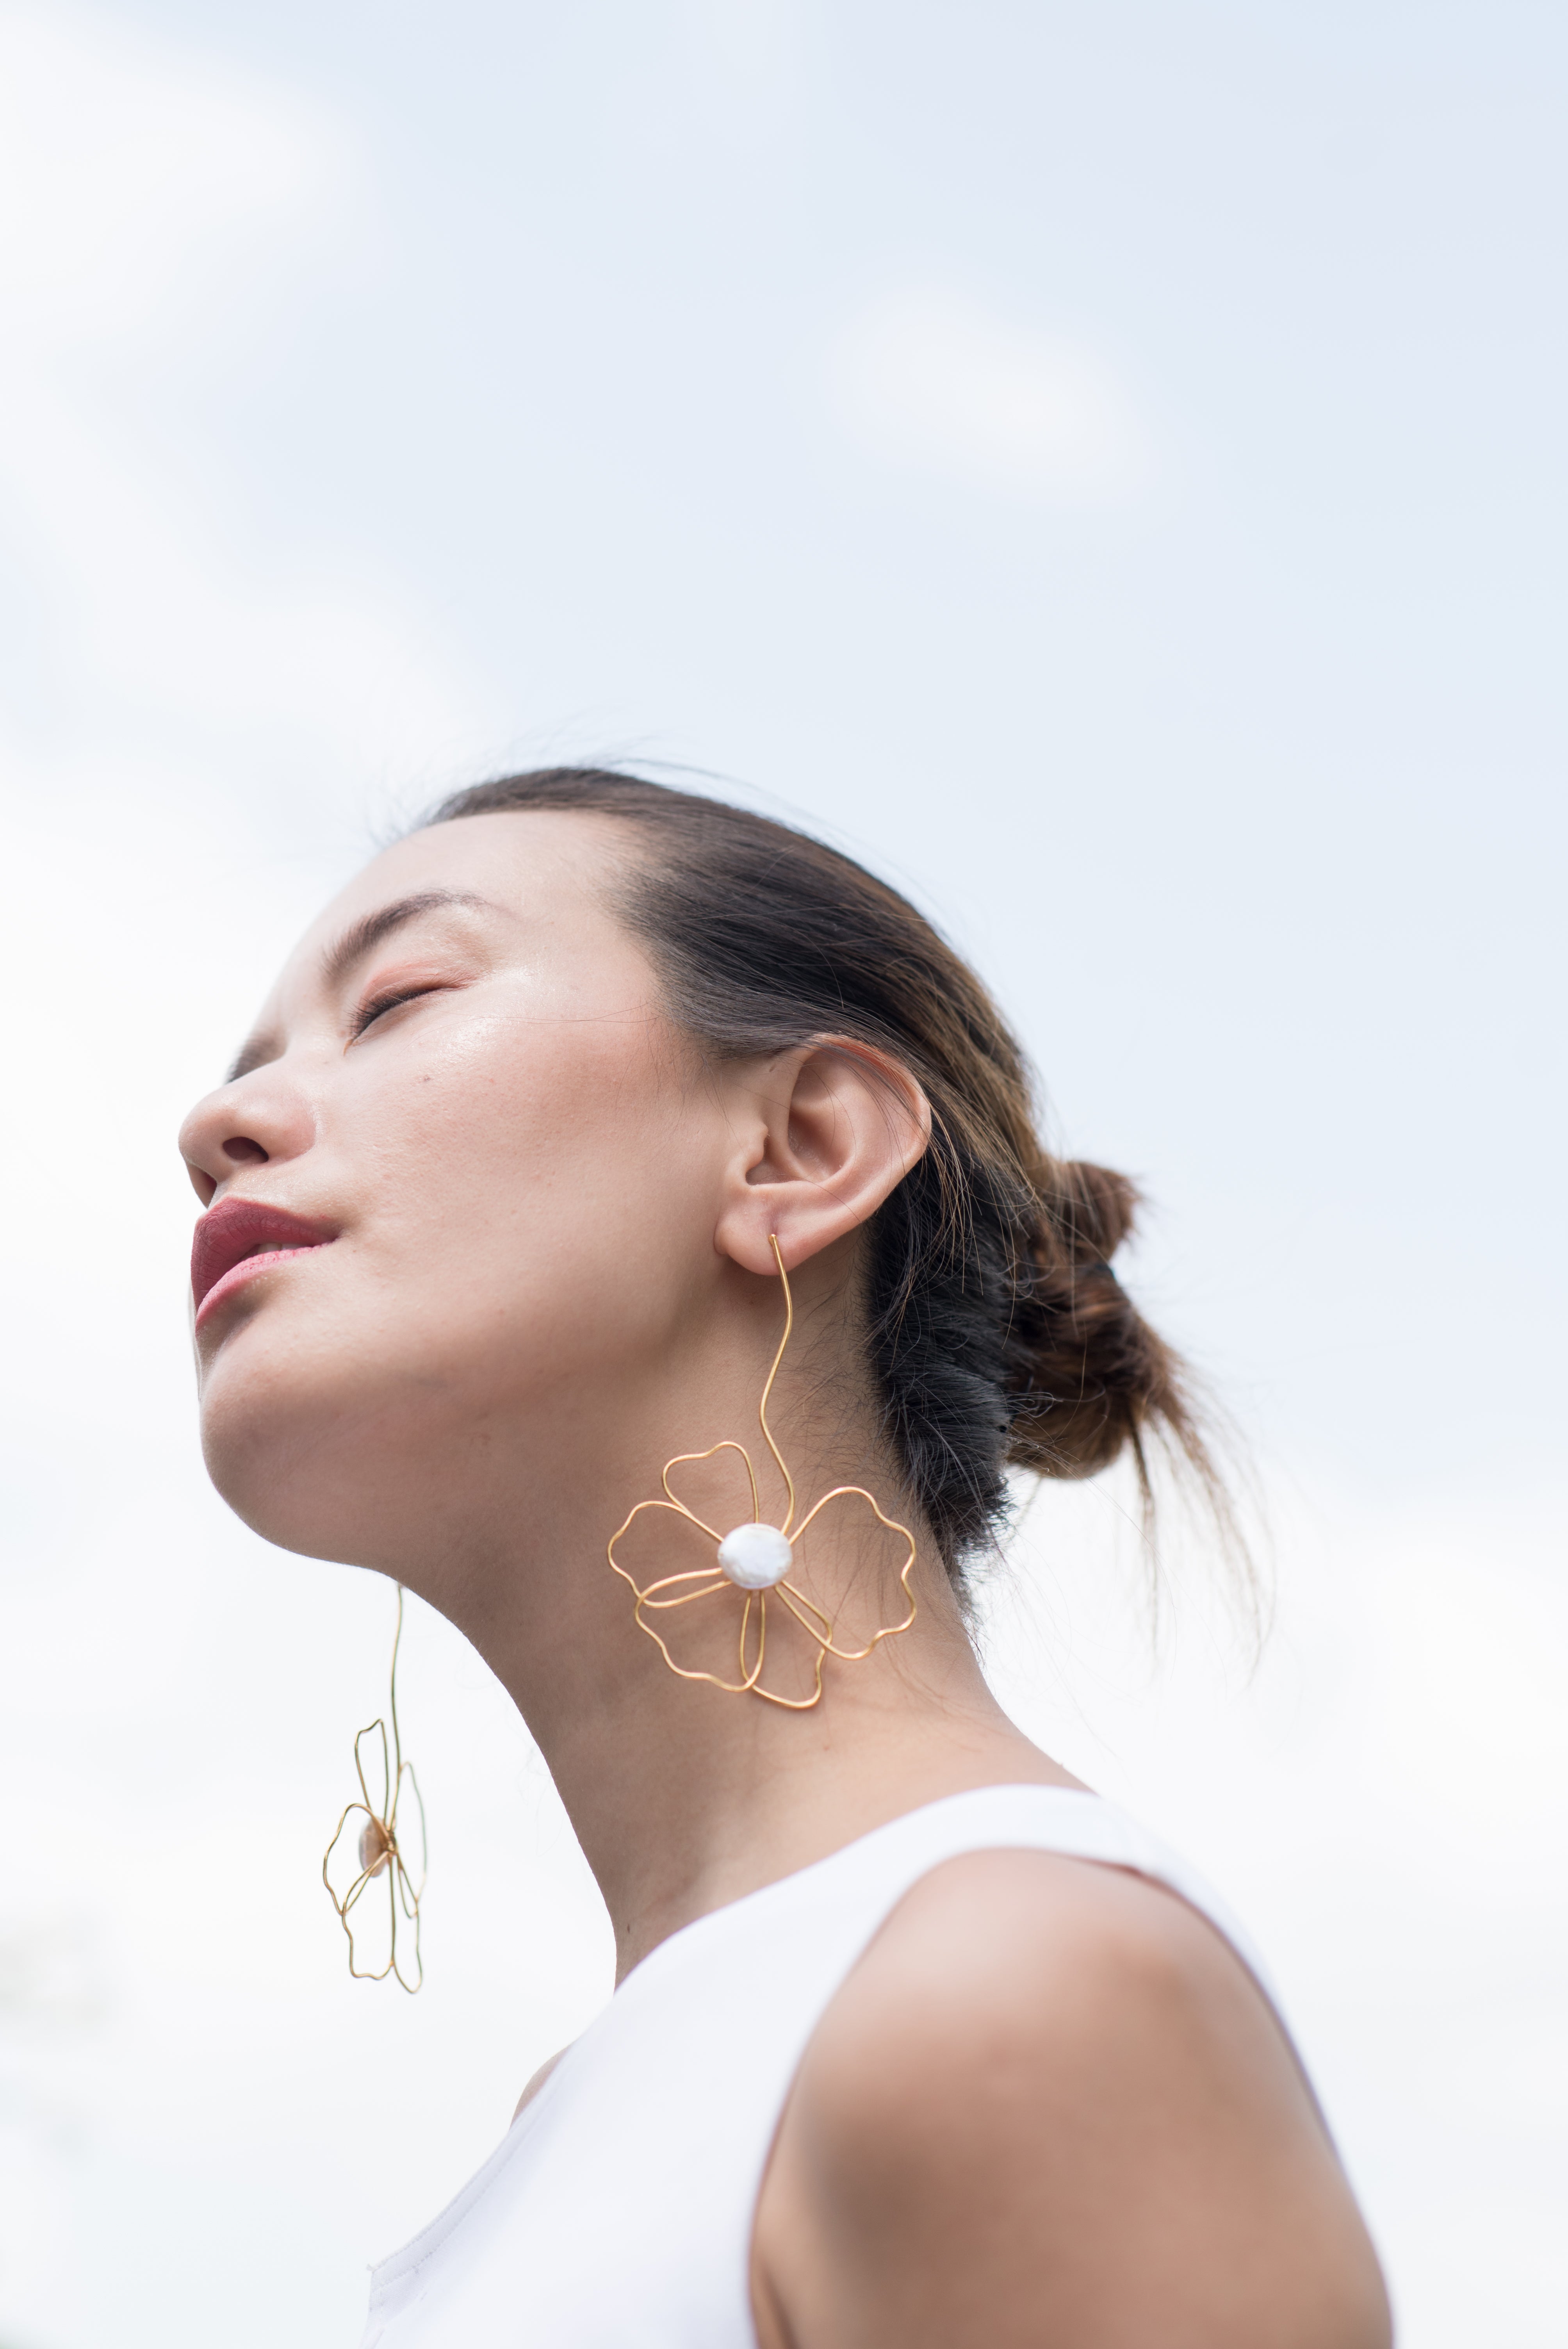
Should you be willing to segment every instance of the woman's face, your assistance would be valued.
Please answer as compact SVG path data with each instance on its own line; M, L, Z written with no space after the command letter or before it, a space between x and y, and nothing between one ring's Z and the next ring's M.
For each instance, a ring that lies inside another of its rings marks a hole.
M543 812L473 817L415 834L377 857L310 930L282 974L233 1079L196 1107L181 1142L204 1203L192 1266L204 1446L214 1482L242 1517L283 1547L397 1569L493 1489L516 1501L517 1431L526 1430L541 1500L653 1362L668 1355L716 1275L713 1198L733 1141L718 1097L695 1078L690 1052L661 1011L651 962L603 902L603 886L635 852L624 828L598 816Z

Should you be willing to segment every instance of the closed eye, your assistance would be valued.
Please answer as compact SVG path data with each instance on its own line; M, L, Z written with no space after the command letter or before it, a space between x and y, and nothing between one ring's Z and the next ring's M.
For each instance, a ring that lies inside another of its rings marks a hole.
M350 1030L349 1042L356 1040L381 1017L403 1004L416 1000L422 997L444 990L438 983L424 984L397 988L367 1000L355 1015Z

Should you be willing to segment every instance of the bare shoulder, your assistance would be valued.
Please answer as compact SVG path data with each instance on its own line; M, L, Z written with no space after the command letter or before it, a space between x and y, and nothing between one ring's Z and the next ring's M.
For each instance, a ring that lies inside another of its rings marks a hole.
M992 2349L1060 2343L1077 2349L1117 2349L1158 2339L1165 2349L1387 2349L1390 2323L1377 2261L1298 2064L1262 1992L1223 1938L1177 1897L1125 1871L1048 1853L975 1853L943 1864L907 1894L833 2000L812 2039L787 2106L758 2212L753 2285L763 2349L907 2349L984 2338Z
M562 2061L568 2049L563 2047L552 2055L530 2076L519 2098L512 2116L514 2122L539 2094Z

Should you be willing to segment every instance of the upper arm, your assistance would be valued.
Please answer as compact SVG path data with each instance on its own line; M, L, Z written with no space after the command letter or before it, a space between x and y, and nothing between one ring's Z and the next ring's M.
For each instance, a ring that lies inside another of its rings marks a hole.
M902 1903L834 1999L812 2039L787 2106L758 2209L753 2274L760 2332L769 2349L945 2349L969 2341L999 2349L1386 2349L1389 2323L1377 2262L1298 2065L1257 1986L1213 1929L1173 1896L1120 1871L1040 1853L973 1854L934 1871Z

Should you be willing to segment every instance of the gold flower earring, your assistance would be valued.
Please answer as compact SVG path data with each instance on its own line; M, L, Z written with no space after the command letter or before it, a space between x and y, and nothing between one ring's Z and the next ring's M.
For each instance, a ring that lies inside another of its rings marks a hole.
M385 1720L379 1718L357 1733L355 1744L355 1764L361 1796L346 1805L322 1861L323 1879L349 1942L349 1972L356 1978L380 1982L391 1974L407 1992L417 1992L423 1982L419 1938L419 1910L427 1864L425 1814L413 1766L402 1757L397 1699L397 1668L404 1619L404 1590L397 1586L397 1619L389 1679L390 1744ZM363 1815L356 1848L359 1869L340 1895L332 1879L332 1860L355 1813ZM417 1882L399 1838L399 1807L405 1830L417 1816L419 1858ZM386 1961L377 1968L357 1964L356 1928L365 1942L375 1939L386 1950ZM381 1907L378 1899L359 1907L370 1885L384 1876L388 1898L385 1927L370 1920ZM411 1966L404 1967L410 1927L413 1943ZM405 1781L413 1798L412 1808L403 1804ZM372 1800L372 1786L379 1783L380 1801ZM403 1925L403 1952L399 1951L399 1920Z
M884 1640L909 1630L918 1611L909 1580L917 1549L910 1529L887 1516L872 1495L861 1486L839 1486L827 1493L795 1524L797 1500L791 1475L768 1424L768 1402L793 1328L792 1299L778 1238L769 1235L784 1296L786 1325L761 1394L758 1415L762 1436L785 1482L788 1506L780 1526L762 1521L756 1473L745 1445L727 1438L702 1452L676 1455L666 1464L661 1480L665 1498L641 1501L634 1506L607 1545L608 1564L634 1591L635 1621L657 1645L669 1670L684 1680L705 1681L730 1693L749 1693L789 1710L811 1710L822 1697L824 1662L830 1654L846 1662L863 1661ZM882 1526L903 1540L907 1549L897 1578L908 1603L903 1620L882 1626L862 1647L848 1650L834 1643L834 1620L789 1578L799 1544L828 1505L846 1499L864 1500ZM744 1593L738 1632L738 1678L732 1682L713 1671L684 1668L672 1655L664 1634L649 1616L691 1606L731 1589ZM644 1588L616 1558L616 1547L640 1515L649 1511L669 1511L688 1522L717 1545L716 1566L662 1577ZM696 1516L670 1488L670 1474L683 1464L704 1462L725 1451L738 1452L745 1463L751 1494L752 1518L723 1535ZM790 1697L763 1685L769 1594L773 1594L816 1645L812 1690L805 1697Z

